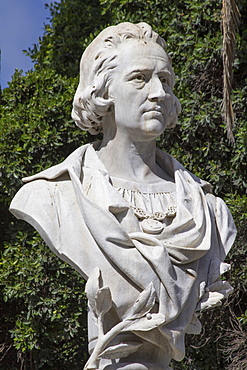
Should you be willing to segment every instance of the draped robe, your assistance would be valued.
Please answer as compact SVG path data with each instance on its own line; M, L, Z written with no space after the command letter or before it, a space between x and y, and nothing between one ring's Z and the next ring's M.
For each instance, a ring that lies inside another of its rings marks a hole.
M234 240L236 231L230 212L222 200L212 195L210 185L193 175L172 157L157 148L156 162L175 180L177 204L177 213L171 224L165 227L161 233L153 235L143 232L133 210L112 185L110 176L96 153L98 143L83 145L75 151L64 162L23 180L25 184L16 195L11 204L10 210L16 217L24 220L33 225L54 253L72 266L87 280L97 266L101 270L103 283L110 287L118 318L123 319L126 313L142 290L152 281L156 292L158 311L165 315L166 320L164 325L152 331L139 333L140 337L164 349L168 346L172 357L180 361L184 356L184 333L199 333L200 325L194 314L200 300L205 292L205 288L216 282L222 271L222 263ZM89 334L89 341L94 341L96 334L92 328Z

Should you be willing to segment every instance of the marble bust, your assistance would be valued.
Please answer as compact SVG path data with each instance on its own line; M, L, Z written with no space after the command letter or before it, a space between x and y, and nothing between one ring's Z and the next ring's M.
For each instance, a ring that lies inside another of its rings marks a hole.
M103 131L103 140L80 147L63 162L31 177L24 179L25 184L16 195L11 204L10 210L17 217L33 225L54 253L72 266L87 280L86 289L88 300L89 359L84 369L167 370L172 358L180 362L185 355L184 338L186 333L198 334L202 327L197 316L201 310L220 304L221 299L228 296L232 289L229 283L219 278L230 267L223 261L234 240L236 232L233 220L224 202L212 194L210 184L198 178L187 170L170 155L156 148L156 139L164 130L175 126L181 105L173 92L175 77L164 40L145 23L133 24L126 22L103 30L87 48L82 57L80 67L80 82L74 98L72 117L80 128L94 134Z

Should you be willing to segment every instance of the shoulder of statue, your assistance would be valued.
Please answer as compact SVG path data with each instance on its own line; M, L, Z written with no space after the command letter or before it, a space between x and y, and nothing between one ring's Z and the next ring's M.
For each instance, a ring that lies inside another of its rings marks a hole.
M23 182L26 183L39 179L53 180L64 174L64 173L68 171L68 169L76 163L81 162L82 159L86 151L91 144L87 144L78 148L73 152L62 162L58 164L36 174L22 179Z
M10 212L14 214L18 218L26 220L26 217L31 216L39 215L39 217L50 212L54 205L55 200L57 191L63 186L64 186L64 182L60 181L48 181L45 179L39 179L27 183L17 192L10 205ZM67 180L66 183L70 183Z

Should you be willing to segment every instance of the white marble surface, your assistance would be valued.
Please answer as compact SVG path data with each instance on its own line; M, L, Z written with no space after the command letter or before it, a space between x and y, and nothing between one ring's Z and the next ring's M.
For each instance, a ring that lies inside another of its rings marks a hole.
M144 23L136 25L124 23L114 27L109 27L96 38L83 54L80 67L80 82L75 96L72 116L80 128L89 130L92 134L103 130L103 140L77 149L62 163L24 180L27 184L22 187L13 200L10 209L15 216L28 222L36 228L48 245L59 257L70 264L87 280L86 291L89 302L89 347L90 357L84 369L167 370L171 358L180 361L184 356L184 333L198 334L202 328L195 312L220 304L221 299L229 295L232 289L229 283L220 279L220 275L230 267L223 262L234 240L236 232L233 220L224 202L212 194L210 185L194 176L172 157L156 148L156 139L165 129L174 126L181 107L172 90L174 83L174 75L169 56L165 53L165 42Z

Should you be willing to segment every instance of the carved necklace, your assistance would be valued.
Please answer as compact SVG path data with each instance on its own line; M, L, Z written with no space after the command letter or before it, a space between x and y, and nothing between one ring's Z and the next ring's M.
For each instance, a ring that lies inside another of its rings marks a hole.
M163 221L166 217L170 218L175 216L177 207L175 206L171 206L167 207L165 212L160 211L152 213L152 214L145 211L139 207L134 206L130 205L130 208L132 208L134 212L138 219L142 220L143 219L151 219L159 221Z
M130 205L130 208L133 209L135 215L140 221L141 219L141 227L144 232L150 234L159 234L164 228L164 224L160 221L162 221L166 218L171 218L175 217L177 207L175 206L171 206L167 207L165 212L159 211L160 212L149 213L138 207Z

